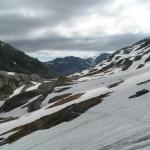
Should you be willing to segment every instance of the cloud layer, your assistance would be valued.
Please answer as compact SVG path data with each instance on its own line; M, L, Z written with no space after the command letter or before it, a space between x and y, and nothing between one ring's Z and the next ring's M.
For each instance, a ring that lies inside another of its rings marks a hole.
M0 0L0 40L8 42L24 51L33 56L41 58L39 54L42 56L42 61L45 58L49 59L50 58L69 55L83 56L93 56L98 53L103 52L116 50L122 47L132 43L145 37L149 36L150 30L150 14L149 10L150 6L150 2L147 0L132 0L128 1L124 0L41 0L12 0L14 1L6 0Z

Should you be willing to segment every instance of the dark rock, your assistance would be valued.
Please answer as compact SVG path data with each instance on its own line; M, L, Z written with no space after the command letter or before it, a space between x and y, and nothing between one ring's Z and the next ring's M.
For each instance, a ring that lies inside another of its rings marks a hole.
M146 83L150 82L150 78L149 80L144 81L137 84L138 85L146 84Z
M131 98L135 98L143 95L149 93L149 90L143 89L142 90L135 92L137 93L129 97L131 100Z
M138 61L144 56L140 55L136 55L138 56L135 56L134 61Z
M144 64L141 64L136 68L139 69L141 68L144 67Z
M108 88L113 88L124 82L125 81L120 81L115 83L114 83L108 86Z
M145 63L149 62L150 60L150 55L145 61Z
M95 63L98 64L102 62L104 60L108 59L111 54L107 53L103 53L101 54L95 59Z
M124 71L128 69L133 63L133 61L128 58L127 57L124 61L122 71Z

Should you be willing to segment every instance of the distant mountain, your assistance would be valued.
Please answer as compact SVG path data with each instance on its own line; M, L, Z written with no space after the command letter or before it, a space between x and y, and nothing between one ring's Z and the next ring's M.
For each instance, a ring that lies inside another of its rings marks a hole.
M53 75L54 74L51 68L41 62L37 59L35 59L27 55L23 52L15 48L10 45L0 41L0 70L12 72L24 73L31 74L37 74L42 76L46 76L48 77Z
M111 55L107 53L103 53L101 54L95 59L89 58L85 59L77 57L73 57L73 56L61 58L57 58L52 61L46 62L47 65L51 68L53 68L56 73L60 75L68 75L72 74L76 72L79 72L92 66L99 63L108 58L108 56L109 56Z
M69 56L71 57L57 58L52 61L46 63L49 67L54 69L55 72L61 75L67 75L77 72L81 71L90 67L91 66L91 62L94 60L90 59L84 59L77 57Z

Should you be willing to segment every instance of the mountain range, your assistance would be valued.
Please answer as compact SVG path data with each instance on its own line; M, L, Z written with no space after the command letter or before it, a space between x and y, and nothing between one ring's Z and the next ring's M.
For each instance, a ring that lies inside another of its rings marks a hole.
M102 62L102 61L106 59L111 55L108 53L101 53L98 57L91 59L93 58L88 58L86 59L77 57L73 57L73 56L61 58L57 58L51 61L45 63L51 68L53 68L53 69L57 74L62 75L68 75L72 74L76 72L81 72L81 71L91 67L97 64Z
M61 75L68 75L77 72L79 72L92 66L93 64L98 63L102 61L107 58L110 54L106 53L103 53L95 59L90 58L86 59L84 59L77 57L73 57L73 56L61 58L57 58L51 61L45 63L41 62L37 59L31 57L27 55L23 52L15 48L8 44L1 41L0 42L0 70L11 72L25 73L28 74L37 74L46 77L52 77Z
M150 98L150 38L146 38L131 45L118 50L101 62L94 65L82 71L65 77L61 76L53 79L47 79L41 78L38 74L35 78L31 75L25 78L26 74L14 73L5 71L1 71L1 75L11 82L15 80L16 85L10 93L3 93L3 97L0 101L0 149L5 150L46 150L50 149L55 150L136 150L140 149L145 150L150 150L150 113L149 109L150 103L149 96ZM27 80L22 80L22 76ZM11 84L8 86L12 86L15 84Z

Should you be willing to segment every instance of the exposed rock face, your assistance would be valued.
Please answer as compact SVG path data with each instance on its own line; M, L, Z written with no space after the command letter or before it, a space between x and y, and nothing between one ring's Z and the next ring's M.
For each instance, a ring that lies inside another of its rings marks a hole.
M95 59L95 63L97 64L102 62L104 60L108 59L110 55L111 57L111 54L107 53L103 53L101 54Z
M16 73L15 75L8 75L7 72L1 72L0 85L1 85L0 92L0 100L2 100L6 99L4 103L0 109L0 112L7 112L12 110L20 106L27 107L28 107L28 111L31 112L36 110L40 108L40 106L41 102L45 99L47 95L54 91L54 88L57 86L61 86L68 85L73 82L72 81L70 78L66 77L59 77L58 79L50 81L51 82L44 82L44 79L39 76L35 75L21 74ZM14 91L16 89L24 84L24 87L18 94L13 96L14 97L9 97ZM38 87L35 89L31 89L29 92L27 89L35 85L31 82L35 82L40 83ZM36 100L32 102L27 105L23 106L25 104L29 102L29 100L35 97L38 96ZM55 92L59 92L69 89L67 88L65 89L63 88Z
M143 95L149 93L149 90L143 89L139 91L138 91L133 95L128 98L132 99L130 98L135 98Z
M24 85L31 84L31 81L40 82L44 79L40 77L40 76L32 74L27 74L11 73L9 75L9 72L0 71L0 100L4 100L2 99L6 98L13 93L14 90L19 87Z

